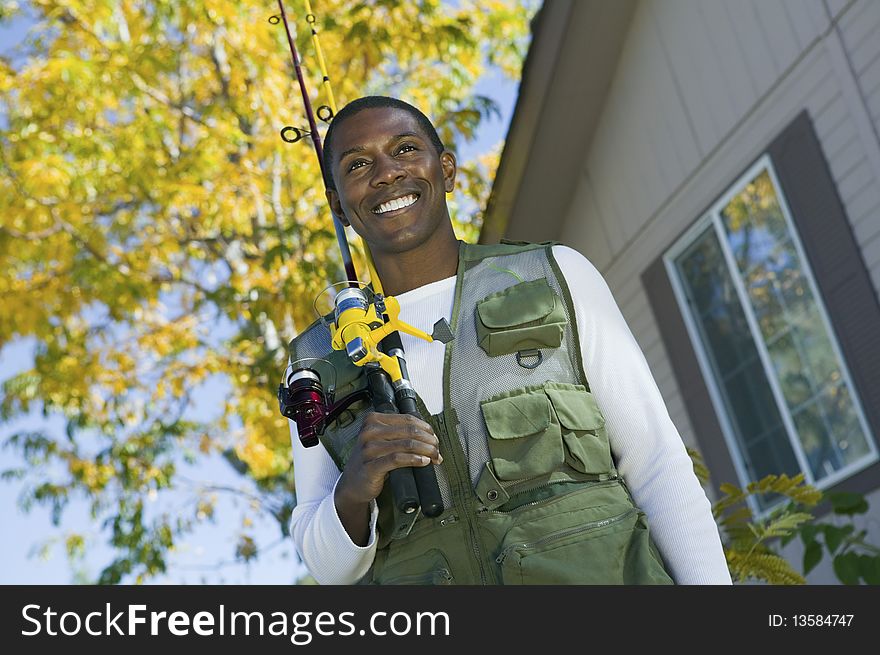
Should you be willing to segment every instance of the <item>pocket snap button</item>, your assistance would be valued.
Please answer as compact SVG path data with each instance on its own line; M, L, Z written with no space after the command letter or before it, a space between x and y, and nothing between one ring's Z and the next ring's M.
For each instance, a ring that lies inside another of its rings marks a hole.
M493 501L497 500L498 496L499 495L497 490L492 489L487 492L487 499L491 501Z

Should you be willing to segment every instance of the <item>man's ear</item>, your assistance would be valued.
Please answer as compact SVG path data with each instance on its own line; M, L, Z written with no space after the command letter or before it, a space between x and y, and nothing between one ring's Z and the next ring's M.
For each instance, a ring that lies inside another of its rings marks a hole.
M444 178L444 188L447 193L452 192L454 188L457 168L455 155L451 152L447 150L444 150L440 157Z
M345 227L349 227L350 223L345 216L340 202L338 192L333 189L326 189L325 193L327 200L334 215L338 217Z

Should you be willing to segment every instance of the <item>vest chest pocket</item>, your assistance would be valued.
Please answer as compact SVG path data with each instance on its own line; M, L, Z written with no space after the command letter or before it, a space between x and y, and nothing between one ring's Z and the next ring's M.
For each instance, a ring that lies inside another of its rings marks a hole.
M562 428L562 438L566 448L565 462L579 472L590 474L601 474L613 471L613 464L607 434L604 428L605 420L592 393L586 391L585 387L578 385L549 382L545 385L545 390L551 402Z
M604 427L604 419L593 396L582 385L552 382L541 385L526 387L501 394L486 400L481 405L489 437L488 442L493 468L498 478L505 481L521 480L549 473L562 467L563 461L578 472L590 474L610 473L614 471L608 439Z
M490 356L510 354L523 350L559 347L562 343L563 329L566 324L565 312L561 298L555 293L545 279L517 283L504 290L488 296L476 304L476 327L478 344Z
M550 401L542 386L514 390L484 401L481 406L489 437L489 448L495 473L500 480L517 480L533 477L552 471L561 466L564 460L562 436L559 423L554 418Z

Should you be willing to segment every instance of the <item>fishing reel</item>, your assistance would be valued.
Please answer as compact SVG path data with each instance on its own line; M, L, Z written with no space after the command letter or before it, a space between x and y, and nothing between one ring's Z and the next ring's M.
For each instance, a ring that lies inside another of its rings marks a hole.
M331 334L331 345L336 350L344 350L354 364L361 367L380 368L386 372L397 395L415 398L415 394L406 377L405 361L393 349L391 355L380 350L380 342L397 330L431 342L437 340L445 343L452 339L452 333L445 319L438 320L430 335L400 320L400 306L395 298L372 293L368 288L346 287L337 294L334 302L333 321L328 323L323 317ZM296 422L300 439L304 447L316 446L327 425L332 424L353 402L370 398L370 389L366 388L349 395L334 403L335 369L327 360L312 358L290 362L278 391L281 414ZM325 390L324 379L330 382Z
M393 385L398 388L405 378L405 371L402 366L400 357L383 352L379 345L384 339L395 332L404 333L429 342L438 341L446 344L452 337L452 332L444 318L435 324L431 335L400 320L400 305L396 298L373 293L366 289L348 287L338 293L335 303L334 322L329 326L332 346L335 350L344 350L356 366L378 365L388 374Z
M288 366L278 390L279 407L282 414L296 423L299 437L304 447L312 447L318 444L319 436L323 434L327 426L333 423L342 412L355 402L368 397L368 390L364 389L349 395L334 404L333 400L335 376L332 364L323 359L306 359L293 362ZM322 374L331 381L326 390L322 381Z

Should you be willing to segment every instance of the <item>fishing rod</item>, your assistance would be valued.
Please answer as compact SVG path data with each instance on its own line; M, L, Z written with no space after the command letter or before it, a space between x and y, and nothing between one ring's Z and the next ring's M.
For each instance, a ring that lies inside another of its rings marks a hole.
M278 0L280 15L283 22L304 107L309 125L308 134L311 138L317 157L323 180L324 170L324 164L323 149L309 95L307 91L299 57L291 32L282 0ZM357 277L353 260L343 224L331 211L335 231L347 278L350 284L356 284ZM289 142L295 142L304 136L298 128L285 127L281 133L282 139ZM294 130L297 136L292 140L285 136L288 130ZM270 17L270 23L278 24L277 16ZM334 101L331 94L332 113L336 113ZM330 82L325 73L324 79L326 84ZM323 67L323 56L320 60ZM309 15L313 16L309 8ZM332 115L326 118L329 121Z
M291 362L278 391L281 414L296 422L301 441L306 448L317 445L319 436L352 402L369 397L375 412L408 414L423 419L416 402L416 394L409 379L400 331L428 341L448 342L453 336L444 318L437 322L431 335L399 320L400 307L397 299L384 295L367 243L363 245L373 290L369 297L359 283L344 227L338 217L331 212L349 286L338 293L334 302L333 322L329 325L332 347L336 350L344 350L354 364L364 368L367 376L367 388L334 402L324 391L317 368ZM424 515L431 517L438 516L444 509L433 465L392 469L388 479L398 516L404 519L421 508ZM309 125L309 130L287 126L281 132L282 140L295 143L308 134L311 138L324 180L326 165L314 111L307 91L299 57L282 0L278 0L280 19L284 26ZM325 122L331 121L337 110L316 27L316 19L309 2L305 0L307 17L330 106L319 106L317 116ZM396 528L398 532L407 531L413 523L402 519ZM279 16L272 16L269 23L278 24Z

